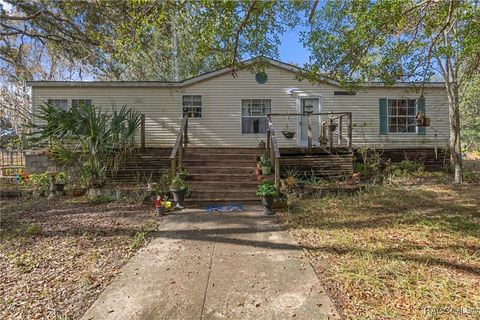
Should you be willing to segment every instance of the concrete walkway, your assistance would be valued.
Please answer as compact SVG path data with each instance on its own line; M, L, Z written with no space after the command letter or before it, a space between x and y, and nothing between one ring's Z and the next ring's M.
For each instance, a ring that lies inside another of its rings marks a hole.
M247 211L239 213L208 214L199 210L190 210L170 215L162 219L158 233L152 241L126 264L121 273L90 308L81 319L182 319L244 319L338 319L333 305L301 250L286 231L280 229L275 217L262 216L260 207L251 206Z

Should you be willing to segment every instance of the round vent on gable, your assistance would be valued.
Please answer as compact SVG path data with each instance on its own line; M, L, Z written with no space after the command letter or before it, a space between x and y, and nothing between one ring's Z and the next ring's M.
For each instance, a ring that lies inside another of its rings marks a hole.
M266 83L268 79L268 75L264 72L259 72L255 75L255 79L257 83L262 84Z

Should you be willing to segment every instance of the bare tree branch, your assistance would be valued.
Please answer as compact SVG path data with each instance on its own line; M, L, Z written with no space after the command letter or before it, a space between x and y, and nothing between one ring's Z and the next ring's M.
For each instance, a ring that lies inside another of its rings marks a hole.
M253 0L250 4L248 9L241 23L237 29L236 31L234 45L233 50L233 54L231 64L232 74L235 78L236 74L235 71L235 67L237 56L238 47L239 39L241 33L243 29L247 24L251 14L253 11L257 2L259 2L257 0Z
M313 18L315 14L317 6L318 6L318 0L315 0L312 7L309 17L309 23L312 23Z
M35 13L31 15L27 16L14 16L4 15L0 15L0 19L16 21L23 21L32 20L38 17L42 12L42 10L40 10Z

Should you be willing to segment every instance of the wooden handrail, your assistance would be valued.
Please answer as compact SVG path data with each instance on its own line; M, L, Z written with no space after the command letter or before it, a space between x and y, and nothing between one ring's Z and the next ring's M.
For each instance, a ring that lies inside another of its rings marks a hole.
M268 125L267 140L268 138L267 144L267 148L270 153L274 168L275 186L278 191L280 188L280 158L281 156L278 143L275 134L273 123L270 115L267 116Z
M187 145L189 141L188 136L188 117L183 117L180 129L177 135L176 141L174 145L170 156L171 166L171 174L174 175L176 174L177 162L177 153L178 155L178 165L183 171L183 159L184 149L185 145Z

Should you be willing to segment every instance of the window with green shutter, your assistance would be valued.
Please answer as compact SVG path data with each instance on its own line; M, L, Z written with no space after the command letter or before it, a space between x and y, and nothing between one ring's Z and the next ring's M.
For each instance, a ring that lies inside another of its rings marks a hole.
M387 99L385 99L383 98L379 100L379 105L380 125L380 134L387 134L388 132L388 116L387 103Z
M424 133L425 128L416 127L416 113L424 109L424 99L422 108L422 103L414 99L386 99L384 98L379 100L380 128L380 134L399 133L422 134L422 128Z

